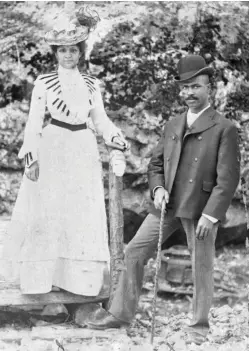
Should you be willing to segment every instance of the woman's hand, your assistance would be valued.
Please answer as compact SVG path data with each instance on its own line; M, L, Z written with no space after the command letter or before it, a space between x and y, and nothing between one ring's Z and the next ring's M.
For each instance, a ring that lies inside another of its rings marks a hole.
M129 148L129 144L125 139L121 132L116 136L115 135L112 139L112 142L122 146L124 147L124 150L128 150Z
M38 180L39 176L39 166L38 161L35 161L28 169L26 166L25 173L25 174L29 180L34 181L34 182Z

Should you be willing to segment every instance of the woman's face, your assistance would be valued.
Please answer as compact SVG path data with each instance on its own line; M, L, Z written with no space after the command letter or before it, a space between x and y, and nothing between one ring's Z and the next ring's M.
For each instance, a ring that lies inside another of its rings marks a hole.
M60 66L67 69L71 69L76 67L79 61L81 54L79 49L77 45L70 45L66 46L59 46L56 53L56 57Z

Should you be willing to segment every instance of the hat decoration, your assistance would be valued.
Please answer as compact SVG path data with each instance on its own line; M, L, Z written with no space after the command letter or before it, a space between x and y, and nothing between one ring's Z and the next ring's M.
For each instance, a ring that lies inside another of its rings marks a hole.
M188 55L180 59L177 65L178 72L179 74L174 79L178 82L184 82L192 78L196 77L200 75L205 75L212 76L214 72L213 68L207 66L205 59L202 56L198 55Z
M98 14L94 11L90 12L88 8L87 9L81 8L76 14L75 7L75 3L72 1L65 1L64 9L58 14L55 20L52 30L48 31L45 35L45 41L50 45L74 45L87 39L89 35L89 33L95 29L98 22L100 20Z

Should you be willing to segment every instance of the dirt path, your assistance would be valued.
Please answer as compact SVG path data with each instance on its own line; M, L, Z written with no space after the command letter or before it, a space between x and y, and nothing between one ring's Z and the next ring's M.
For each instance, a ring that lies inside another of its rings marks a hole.
M135 320L128 329L97 331L79 327L71 323L54 324L42 321L37 322L33 327L26 327L19 321L11 320L0 329L0 350L15 351L186 351L193 351L197 350L208 351L249 351L248 306L247 300L238 298L229 298L229 294L222 299L216 300L210 314L210 323L211 329L206 342L200 346L193 344L187 346L182 328L188 323L190 316L191 297L162 293L158 295L157 304L156 333L153 348L150 343L151 309L153 281L155 263L152 258L146 267L145 284L147 288L143 292L139 304ZM246 251L241 248L225 248L216 254L216 265L223 274L224 282L230 283L235 288L240 290L245 289L245 281L241 278L242 274L248 275ZM7 224L6 220L0 220L0 237Z
M26 329L16 330L10 327L0 330L0 350L17 351L122 351L192 351L196 350L209 351L248 351L249 347L248 328L248 313L246 303L233 309L228 306L224 306L220 308L212 309L211 316L211 332L206 342L201 347L194 344L186 345L182 327L188 322L188 317L185 313L174 316L158 316L156 322L156 334L153 347L150 344L150 323L149 319L143 318L137 318L131 327L127 329L99 331L92 330L64 324L60 325L51 325L35 327L30 330Z

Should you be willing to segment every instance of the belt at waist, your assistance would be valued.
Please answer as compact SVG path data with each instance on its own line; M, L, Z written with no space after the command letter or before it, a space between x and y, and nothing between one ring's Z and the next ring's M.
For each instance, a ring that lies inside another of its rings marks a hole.
M80 124L75 125L60 121L52 118L50 123L53 125L67 129L71 131L76 131L80 130L87 129L87 125L86 123Z

